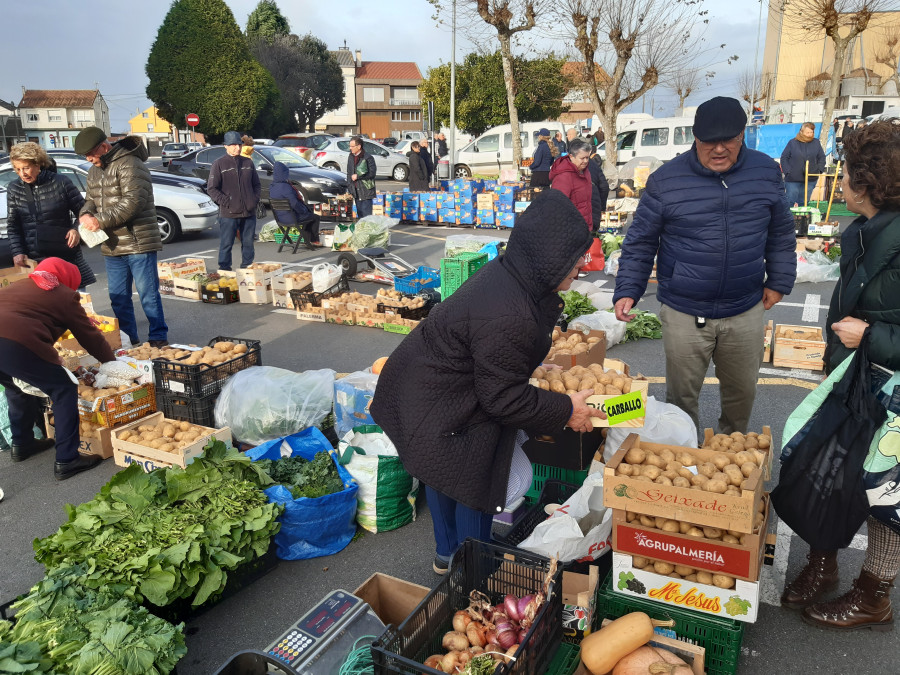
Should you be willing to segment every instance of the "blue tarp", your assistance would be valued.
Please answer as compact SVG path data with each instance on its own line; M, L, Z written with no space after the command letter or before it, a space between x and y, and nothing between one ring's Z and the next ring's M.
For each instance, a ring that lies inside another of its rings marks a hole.
M776 159L780 159L782 153L789 140L797 136L802 125L798 123L793 124L769 124L753 126L748 126L745 135L745 142L748 147L764 153ZM825 149L826 156L832 152L833 131L829 131L828 139ZM815 128L815 134L817 139L821 129L821 123L816 123Z

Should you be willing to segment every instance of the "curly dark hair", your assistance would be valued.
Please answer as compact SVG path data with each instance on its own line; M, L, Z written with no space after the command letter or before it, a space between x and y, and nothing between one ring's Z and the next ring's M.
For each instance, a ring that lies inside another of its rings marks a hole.
M893 118L876 121L843 137L844 153L846 165L844 169L849 175L849 184L855 190L865 190L873 205L880 210L900 211L900 119Z

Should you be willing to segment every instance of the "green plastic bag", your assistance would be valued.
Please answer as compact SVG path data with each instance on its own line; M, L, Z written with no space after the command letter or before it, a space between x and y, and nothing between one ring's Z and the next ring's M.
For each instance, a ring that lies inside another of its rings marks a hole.
M0 385L0 451L10 447L12 442L11 429L8 411L8 405L5 393L4 387Z
M419 484L404 468L393 445L378 425L363 425L355 427L341 438L338 450L340 461L359 485L357 496L357 521L360 526L373 533L396 529L415 520L415 505Z

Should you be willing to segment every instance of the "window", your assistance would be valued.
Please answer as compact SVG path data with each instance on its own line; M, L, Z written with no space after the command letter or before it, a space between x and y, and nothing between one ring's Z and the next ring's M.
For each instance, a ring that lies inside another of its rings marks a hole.
M630 150L634 148L634 146L636 135L636 131L633 130L620 133L617 137L617 148L619 151L624 150Z
M338 141L336 144L337 148L341 151L346 152L350 152L349 144L349 140L344 140L346 141Z
M26 113L26 118L28 122L39 122L40 120L39 113Z
M83 174L81 172L77 171L70 167L62 165L57 165L57 173L70 179L77 189L82 192L86 191L85 183Z
M49 122L62 122L63 117L62 116L62 110L50 110L48 112Z
M402 119L402 115L401 111L392 111L391 114L391 121L401 121Z
M88 109L83 109L81 110L74 110L74 118L76 122L93 121L94 117L93 115L93 111Z
M495 152L499 151L499 134L492 134L483 137L475 142L473 149L478 152Z
M380 156L384 157L388 156L388 152L377 146L368 142L364 141L363 146L366 153L372 156Z
M409 111L409 119L410 121L414 121L416 122L421 121L421 111Z
M211 164L220 157L225 155L226 151L224 147L215 147L198 153L196 160L198 164Z
M513 146L512 136L511 132L504 133L503 144L503 148L512 148ZM527 132L520 132L521 143L523 147L527 147L528 136Z
M641 146L664 146L668 144L669 128L662 128L646 129L642 131L641 140Z
M363 87L363 102L384 102L384 89L380 87Z
M689 145L693 144L694 140L692 129L690 126L684 126L680 127L676 127L674 133L674 145Z
M142 115L143 118L149 118L149 113L145 112L143 112Z
M404 88L398 87L392 89L392 98L397 99L411 101L419 101L419 94L417 88Z

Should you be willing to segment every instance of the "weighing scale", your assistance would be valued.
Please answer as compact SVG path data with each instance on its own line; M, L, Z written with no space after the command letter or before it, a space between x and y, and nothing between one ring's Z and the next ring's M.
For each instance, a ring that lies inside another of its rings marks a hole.
M367 603L347 591L338 589L329 593L309 611L262 652L251 650L236 655L218 671L215 675L264 675L268 673L284 673L288 675L338 675L340 669L359 638L369 636L379 637L386 628Z

